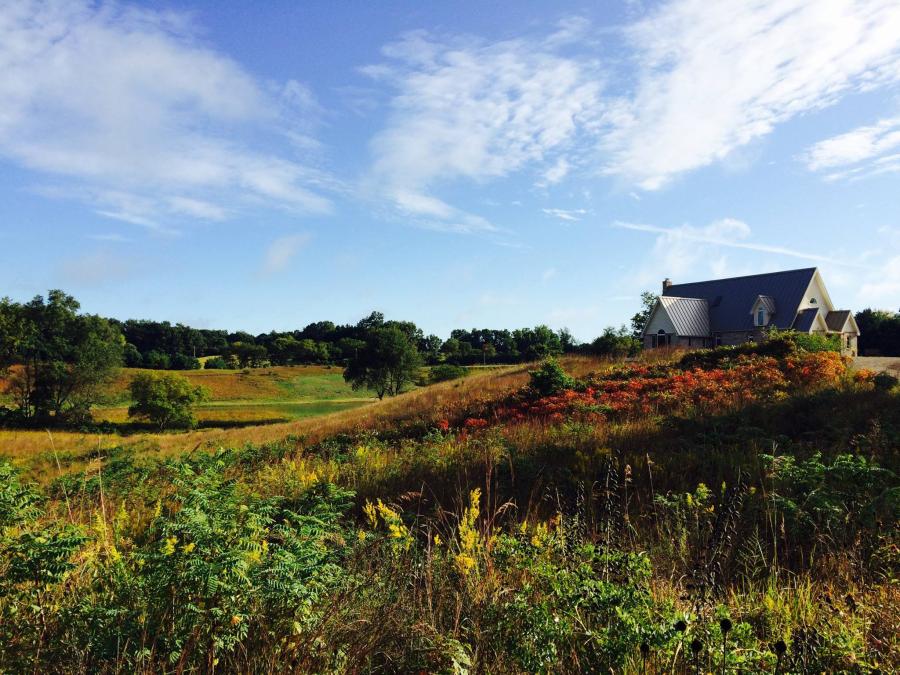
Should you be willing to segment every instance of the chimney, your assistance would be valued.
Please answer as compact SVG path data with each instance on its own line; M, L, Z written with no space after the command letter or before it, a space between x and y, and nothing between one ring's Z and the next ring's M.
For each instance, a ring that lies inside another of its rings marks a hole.
M662 287L663 295L664 295L668 288L672 286L673 282L669 278L665 278L662 283Z

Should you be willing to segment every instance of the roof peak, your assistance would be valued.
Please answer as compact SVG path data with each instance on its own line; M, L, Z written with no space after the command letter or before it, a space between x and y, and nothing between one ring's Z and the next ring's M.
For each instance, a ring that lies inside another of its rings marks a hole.
M773 272L752 274L750 275L743 275L731 277L726 277L696 281L671 284L673 285L668 288L697 284L708 283L714 281L727 281L737 279L746 279L758 277L779 275L786 274L793 274L801 272L814 272L819 268L815 267L800 268L789 270L784 270Z

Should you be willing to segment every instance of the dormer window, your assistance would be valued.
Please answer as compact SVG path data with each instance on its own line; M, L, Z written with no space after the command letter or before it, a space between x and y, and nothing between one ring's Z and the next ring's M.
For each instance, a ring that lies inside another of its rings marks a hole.
M758 295L750 310L751 320L756 327L765 327L776 313L775 299L767 295Z

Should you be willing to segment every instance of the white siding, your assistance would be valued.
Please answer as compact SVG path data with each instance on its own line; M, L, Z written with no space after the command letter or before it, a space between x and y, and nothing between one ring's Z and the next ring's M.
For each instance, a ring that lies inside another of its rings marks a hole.
M811 332L823 332L828 329L825 323L825 316L834 309L825 290L821 276L817 271L813 278L801 303L797 311L809 308L815 308L819 311L816 320L811 328Z
M645 331L645 335L657 334L660 329L669 334L676 334L676 330L664 307L660 304L658 304L654 313L649 322Z

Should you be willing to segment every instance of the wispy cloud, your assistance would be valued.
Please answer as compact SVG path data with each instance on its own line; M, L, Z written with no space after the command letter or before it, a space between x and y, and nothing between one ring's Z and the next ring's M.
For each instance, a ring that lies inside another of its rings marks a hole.
M872 125L858 127L852 130L818 142L809 148L802 157L810 171L827 171L826 179L858 178L885 173L900 171L900 116L883 119Z
M570 209L548 208L543 208L542 211L547 215L566 221L572 222L581 220L582 217L588 213L586 209Z
M310 233L300 233L293 235L289 235L275 239L268 247L265 254L262 268L263 274L270 275L284 270L299 251L307 245L311 238Z
M471 38L441 38L419 30L384 48L387 62L362 69L367 75L393 88L388 125L370 143L374 159L370 177L371 188L391 202L401 213L435 227L473 231L491 229L491 224L484 218L457 208L432 193L439 182L463 179L478 182L499 178L533 165L540 168L545 182L560 181L570 169L570 161L560 155L578 134L583 120L594 115L601 86L580 61L560 55L558 47L584 34L584 23L568 21L549 37L488 42Z
M309 134L320 111L310 91L300 83L271 84L259 82L236 62L195 40L193 25L184 15L114 3L96 3L85 0L29 0L0 5L0 153L25 168L61 181L59 196L76 195L104 215L151 228L173 229L176 222L193 219L220 220L247 201L301 212L324 213L332 207L322 188L327 179L310 162L304 163L263 150L278 139L300 139Z
M130 241L127 237L119 233L99 233L97 234L93 234L87 235L87 238L97 241L122 243Z
M604 119L609 128L600 143L607 156L605 171L651 190L661 187L677 175L723 160L732 152L770 133L777 125L804 113L831 105L849 93L871 89L900 79L900 4L893 0L720 0L677 0L663 4L646 18L626 29L626 37L636 53L637 81L632 93L610 103Z
M826 262L840 265L855 266L854 262L816 254L811 252L749 241L745 241L751 236L751 229L747 224L737 219L725 218L704 227L695 227L688 225L678 227L668 228L651 225L617 221L612 224L618 228L651 233L662 235L671 243L678 242L695 242L729 248L741 249L774 254L817 262Z

